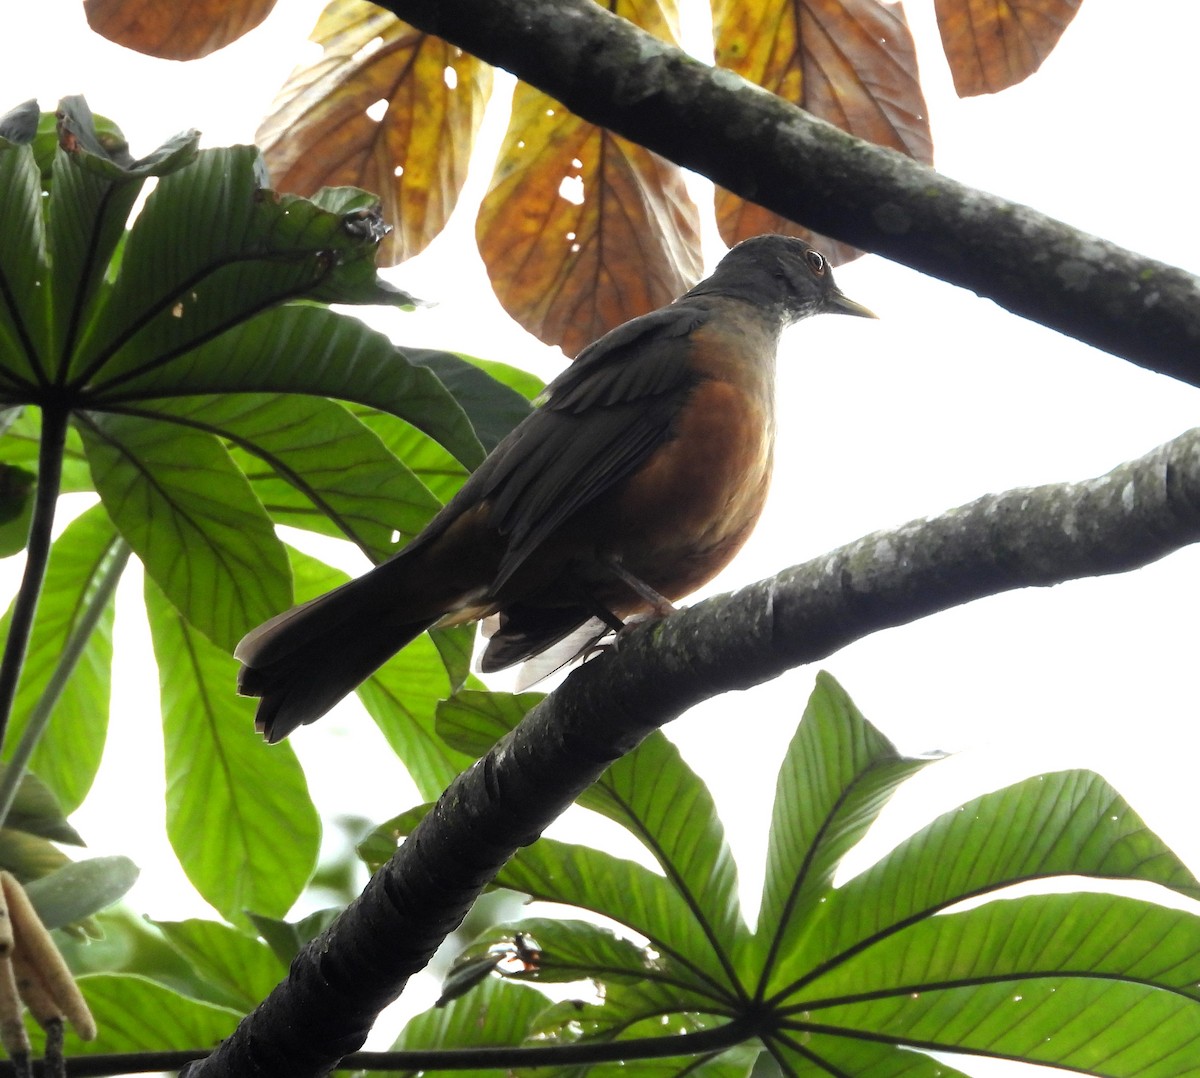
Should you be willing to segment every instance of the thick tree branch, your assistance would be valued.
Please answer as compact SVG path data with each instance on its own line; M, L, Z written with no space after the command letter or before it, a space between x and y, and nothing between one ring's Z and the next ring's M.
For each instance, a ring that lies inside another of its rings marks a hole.
M1200 386L1200 280L1180 270L1138 255L1025 207L960 184L895 152L863 142L723 70L710 68L587 0L380 0L381 5L416 27L442 37L545 91L583 118L625 136L743 196L804 225L986 296L1013 312L1153 370Z
M872 535L729 596L709 600L623 637L618 647L576 671L512 733L458 778L346 913L296 958L288 977L215 1053L186 1072L189 1077L318 1075L361 1044L377 1013L400 993L515 849L530 842L616 758L695 703L718 693L761 683L796 665L821 659L854 639L990 594L1137 568L1200 538L1200 430L1195 430L1095 480L1016 490L986 497L943 515Z

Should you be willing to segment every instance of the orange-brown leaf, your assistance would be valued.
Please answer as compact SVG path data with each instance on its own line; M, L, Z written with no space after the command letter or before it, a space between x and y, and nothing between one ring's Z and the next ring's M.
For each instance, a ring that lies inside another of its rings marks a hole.
M490 190L482 203L476 229L477 242L497 296L510 315L536 336L572 355L614 326L671 301L696 281L700 271L698 211L685 190L681 169L642 148L577 118L541 92L521 83L516 90L513 114Z
M496 293L505 309L531 333L573 355L609 329L671 301L697 281L701 267L698 212L686 190L681 169L646 150L581 120L541 92L520 83L515 93L512 116L493 179L477 220L477 241ZM610 0L607 7L658 37L675 43L678 35L676 0Z
M1076 13L1081 0L936 0L935 8L944 50L950 65L957 93L962 97L997 92L1020 82L1038 69Z
M932 143L925 103L919 82L914 44L900 4L871 0L713 0L717 63L860 138L898 150L928 164L932 159ZM722 238L729 244L766 231L802 236L825 250L837 262L855 255L854 249L813 234L766 209L719 189L717 193L717 216Z
M421 252L443 227L460 194L475 137L492 84L491 68L442 40L419 31L365 0L332 0L321 16L311 37L324 51L314 64L296 69L277 98L274 111L257 132L276 188L308 196L322 186L354 185L380 195L384 219L395 228L383 245L381 259L391 265Z
M182 61L201 58L227 45L258 25L273 9L276 0L192 0L176 3L164 3L160 0L84 0L85 13L91 29L117 44L152 56Z

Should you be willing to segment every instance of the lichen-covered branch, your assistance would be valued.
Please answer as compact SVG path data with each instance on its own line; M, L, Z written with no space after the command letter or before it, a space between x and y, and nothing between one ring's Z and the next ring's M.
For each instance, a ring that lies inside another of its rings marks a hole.
M859 140L725 71L705 65L588 0L381 0L381 5L418 28L440 36L547 92L581 117L623 135L741 195L806 226L989 297L1008 310L1148 368L1200 386L1200 280L1177 268L1143 257L1026 207L960 184L897 153Z
M514 850L529 843L616 758L701 699L770 679L792 666L817 660L870 633L1002 591L1133 569L1200 539L1200 430L1194 430L1096 480L1016 490L986 497L945 514L872 535L728 596L708 600L657 623L632 630L610 651L578 670L482 759L459 777L343 916L296 958L287 978L214 1054L186 1071L187 1077L319 1075L360 1045L379 1011L400 993Z

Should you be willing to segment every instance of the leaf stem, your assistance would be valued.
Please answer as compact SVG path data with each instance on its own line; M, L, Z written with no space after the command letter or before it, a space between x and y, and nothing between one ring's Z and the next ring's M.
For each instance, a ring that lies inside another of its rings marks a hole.
M70 409L61 405L47 404L42 406L42 422L37 483L23 576L12 610L12 615L3 657L0 661L0 748L2 748L49 558L54 518L60 487Z
M105 556L96 582L84 602L82 616L71 631L44 691L31 712L28 721L0 779L0 827L6 820L31 757L47 725L55 705L113 594L127 564L131 551L127 543L117 536Z
M608 1062L629 1062L717 1053L733 1048L758 1035L762 1027L762 1016L750 1011L722 1025L692 1033L609 1041L584 1041L571 1044L480 1047L455 1049L406 1050L388 1052L357 1052L341 1061L340 1066L352 1066L367 1070L457 1070L483 1068L514 1069L524 1067L593 1065Z
M743 1043L757 1034L758 1024L752 1016L742 1016L724 1025L694 1033L608 1042L591 1041L565 1045L507 1046L355 1053L344 1058L336 1069L393 1071L486 1069L495 1068L499 1071L520 1066L564 1066L718 1053ZM178 1051L84 1056L67 1060L69 1076L109 1076L177 1068L208 1055L204 1048ZM0 1062L0 1078L13 1073L10 1063Z

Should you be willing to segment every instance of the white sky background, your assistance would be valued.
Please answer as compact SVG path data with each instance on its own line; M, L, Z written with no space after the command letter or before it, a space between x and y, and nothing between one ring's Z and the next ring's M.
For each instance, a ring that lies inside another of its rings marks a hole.
M991 491L1097 475L1195 425L1200 393L1009 315L989 302L874 256L836 272L843 290L878 312L881 321L817 318L789 331L780 354L780 456L771 503L746 551L709 591L729 590L885 526L942 511ZM1200 552L1189 549L1141 572L1000 596L857 642L822 664L840 679L866 716L908 752L957 751L900 791L869 841L872 859L934 815L986 791L1039 772L1079 766L1099 770L1198 874L1200 843L1193 792L1200 746L1195 606L1200 590ZM1165 262L1200 271L1195 108L1200 5L1181 0L1088 0L1041 72L1000 96L962 101L954 97L928 0L908 0L940 167L945 174L1021 202ZM0 112L34 95L48 109L64 94L85 93L93 109L117 120L140 156L183 127L200 127L208 147L248 140L302 51L321 5L313 0L284 0L264 26L214 57L187 65L153 60L119 49L90 33L76 0L5 5L6 62L0 69ZM132 906L168 919L203 913L162 839L161 737L156 723L157 684L132 582L119 621L111 746L93 798L75 820L96 852L128 852L144 869ZM758 891L775 770L816 672L803 668L762 689L715 700L667 728L719 798L752 904ZM498 121L474 170L465 209L427 253L391 274L400 285L439 306L411 314L386 311L378 322L400 343L445 347L553 374L563 359L516 327L493 299L473 243L473 217L504 125ZM323 814L384 818L415 799L368 719L347 707L293 737Z

